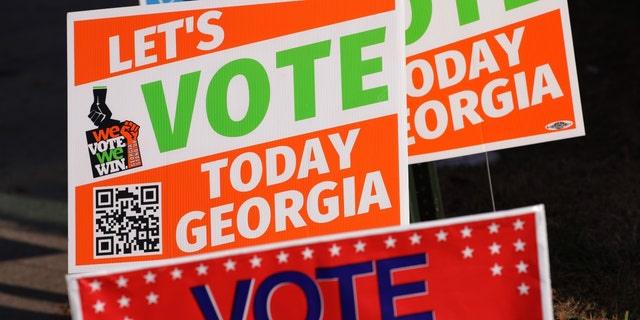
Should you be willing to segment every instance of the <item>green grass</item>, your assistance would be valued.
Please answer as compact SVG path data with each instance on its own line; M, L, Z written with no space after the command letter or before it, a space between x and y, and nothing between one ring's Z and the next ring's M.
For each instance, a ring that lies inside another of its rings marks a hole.
M630 312L626 311L619 315L609 313L596 303L586 301L583 299L577 299L573 297L558 297L554 291L554 317L558 320L631 320Z

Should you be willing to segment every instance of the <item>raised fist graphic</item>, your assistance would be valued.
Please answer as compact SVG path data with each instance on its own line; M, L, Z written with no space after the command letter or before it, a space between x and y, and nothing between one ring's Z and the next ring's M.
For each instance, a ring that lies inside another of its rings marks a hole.
M117 120L111 119L112 113L109 108L106 104L106 99L107 87L94 87L93 92L94 100L90 108L90 112L88 116L94 124L98 127L109 127L120 122Z
M126 120L128 121L124 121L124 123L122 127L121 128L121 134L126 138L128 146L134 143L137 139L139 132L139 126L133 122Z

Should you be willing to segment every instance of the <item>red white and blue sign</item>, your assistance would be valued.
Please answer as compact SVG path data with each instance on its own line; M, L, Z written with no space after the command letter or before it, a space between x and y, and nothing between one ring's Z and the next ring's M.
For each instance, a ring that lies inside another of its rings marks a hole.
M544 205L538 205L519 209L426 222L405 226L370 230L224 252L143 268L97 273L74 274L67 277L74 319L300 319L553 319Z

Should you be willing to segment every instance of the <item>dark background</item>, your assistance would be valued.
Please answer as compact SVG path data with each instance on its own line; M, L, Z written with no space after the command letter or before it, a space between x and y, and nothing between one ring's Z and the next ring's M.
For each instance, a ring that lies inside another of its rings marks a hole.
M638 35L640 23L631 1L570 0L569 4L584 119L587 135L583 137L499 151L491 154L490 170L496 208L500 210L543 203L546 207L550 248L552 281L557 305L576 300L578 305L601 311L612 319L621 319L625 311L631 311L631 319L640 319L640 150L639 139L640 101L639 65L640 53ZM67 188L66 119L66 12L139 4L136 0L11 0L3 2L0 17L0 193L66 201ZM440 161L438 172L445 216L454 216L493 210L486 164L451 167ZM424 197L424 184L417 186Z

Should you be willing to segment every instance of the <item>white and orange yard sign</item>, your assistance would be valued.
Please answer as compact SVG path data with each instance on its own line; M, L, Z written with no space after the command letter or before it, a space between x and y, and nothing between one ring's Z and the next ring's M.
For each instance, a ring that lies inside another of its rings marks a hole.
M430 161L476 153L585 135L584 131L566 0L474 0L452 1L411 0L407 13L407 87L410 163Z
M68 15L69 81L69 269L71 273L95 270L111 265L149 264L178 257L320 235L408 223L405 69L403 1L389 0L364 1L316 0L243 6L237 1L226 7L219 2L191 2L165 6L135 7L72 13Z

